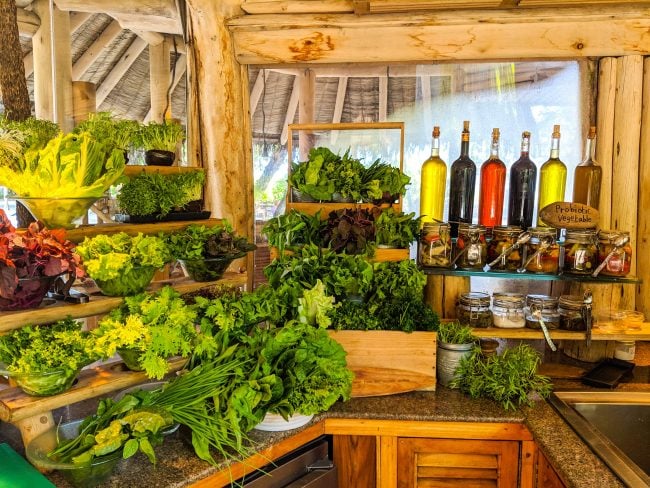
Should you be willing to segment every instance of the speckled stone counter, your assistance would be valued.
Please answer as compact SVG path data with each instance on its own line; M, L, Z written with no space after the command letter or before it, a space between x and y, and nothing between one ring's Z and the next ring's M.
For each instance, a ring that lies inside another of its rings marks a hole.
M615 488L624 486L544 400L536 400L534 406L507 412L494 402L482 399L471 399L457 391L441 388L436 392L416 392L391 396L354 399L346 403L338 403L328 412L313 419L312 424L327 417L371 419L472 422L501 422L524 423L532 433L536 441L564 480L571 486L576 488L601 487ZM158 463L155 468L141 454L127 461L121 461L111 479L101 486L115 488L166 487L173 488L187 486L214 473L220 467L214 467L196 458L190 445L177 433L167 438L162 446L156 448ZM276 433L251 432L250 436L256 450L262 450L294 434L299 430ZM48 476L56 486L65 488L69 486L58 472ZM4 425L0 437L10 437L12 427ZM75 414L66 410L66 416Z

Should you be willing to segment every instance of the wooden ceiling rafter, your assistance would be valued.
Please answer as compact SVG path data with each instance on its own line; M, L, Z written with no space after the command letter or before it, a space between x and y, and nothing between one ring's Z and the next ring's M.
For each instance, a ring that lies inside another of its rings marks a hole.
M115 19L108 24L97 38L76 61L73 66L72 71L73 80L80 80L92 65L98 58L105 48L106 48L122 33L122 27Z
M300 78L297 74L294 80L285 118L281 135L280 140L280 145L286 145L288 137L288 125L293 123L296 113L298 106L300 95Z
M40 26L40 18L33 11L22 8L17 8L17 15L19 34L20 36L27 37L31 38L36 32Z
M148 45L142 38L136 36L126 51L97 88L96 93L96 104L98 109L110 93L117 85L124 75Z

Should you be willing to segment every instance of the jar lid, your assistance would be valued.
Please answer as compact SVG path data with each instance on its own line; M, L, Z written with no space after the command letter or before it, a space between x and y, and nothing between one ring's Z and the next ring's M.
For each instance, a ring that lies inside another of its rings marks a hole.
M595 229L567 229L566 234L566 241L573 240L593 240L597 235Z
M602 240L606 240L613 241L620 236L629 236L631 232L620 230L606 230L602 229L598 231L598 238Z
M481 225L462 223L459 224L458 232L463 234L467 234L467 235L479 233L479 234L487 232L485 226Z
M557 229L549 227L534 227L527 229L532 238L536 238L549 237L551 236L555 238L557 237Z
M581 310L584 304L584 297L580 295L562 295L559 299L559 306L565 309L572 310Z
M445 222L424 222L422 230L426 232L433 231L444 232L444 231L449 229L449 224Z
M527 306L535 305L540 306L544 309L553 309L557 308L558 303L558 299L552 296L544 295L531 294L526 296L526 302Z
M495 236L499 235L504 236L517 236L524 231L518 226L495 226L493 229L493 235Z
M508 309L512 309L521 308L524 306L524 295L517 293L507 293L493 293L493 305Z
M481 292L470 292L461 294L459 301L462 305L474 306L489 307L490 303L490 298L489 294Z

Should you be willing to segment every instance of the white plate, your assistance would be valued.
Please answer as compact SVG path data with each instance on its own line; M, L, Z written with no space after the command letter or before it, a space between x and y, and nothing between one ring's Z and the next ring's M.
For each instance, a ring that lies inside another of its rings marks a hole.
M313 415L307 415L295 414L290 417L288 421L278 414L267 413L262 421L254 427L256 430L269 431L273 432L284 431L293 429L306 425L313 417Z

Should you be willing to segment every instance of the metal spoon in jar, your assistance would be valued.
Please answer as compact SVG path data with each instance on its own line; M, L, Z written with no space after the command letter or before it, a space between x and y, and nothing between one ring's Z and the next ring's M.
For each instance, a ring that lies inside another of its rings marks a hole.
M540 243L538 248L534 254L529 258L526 261L521 267L517 269L517 273L522 273L526 272L527 266L540 254L544 252L553 244L554 240L548 238L544 238Z
M498 257L491 262L485 265L483 269L484 271L488 271L502 259L507 256L512 252L516 250L521 246L529 241L531 237L530 233L526 232L522 232L518 237L515 243L508 247L504 249Z
M614 246L610 252L600 264L592 273L592 277L597 277L602 270L613 256L615 254L623 247L628 243L630 239L629 235L619 235L613 242Z

